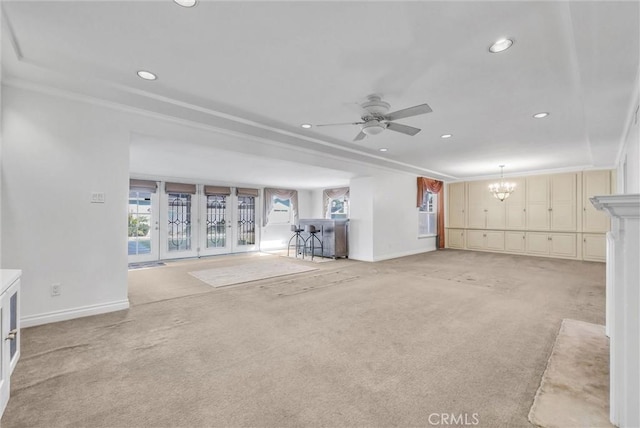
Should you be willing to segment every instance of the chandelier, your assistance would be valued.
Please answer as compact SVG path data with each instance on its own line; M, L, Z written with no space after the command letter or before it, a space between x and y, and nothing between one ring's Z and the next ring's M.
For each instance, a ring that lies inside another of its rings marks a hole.
M501 201L503 201L509 197L511 193L515 190L515 184L513 183L504 182L503 175L503 169L505 165L500 165L501 173L500 182L489 185L489 189L493 196Z

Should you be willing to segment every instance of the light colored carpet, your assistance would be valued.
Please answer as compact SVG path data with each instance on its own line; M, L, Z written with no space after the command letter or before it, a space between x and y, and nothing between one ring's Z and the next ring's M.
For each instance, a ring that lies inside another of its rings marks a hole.
M152 269L131 271L136 286L159 282L186 281L209 291L135 305L130 310L24 329L22 336L22 357L11 379L12 396L1 422L2 427L321 427L425 427L440 414L478 414L479 427L532 427L527 417L563 317L603 324L605 264L453 250L445 250L375 263L346 260L317 264L317 271L252 282L235 287L213 288L189 276L187 272L242 262L245 257L226 257L211 261L186 261Z
M605 334L605 326L568 319L563 321L539 389L529 415L530 421L539 426L547 428L580 427L613 427L609 420L609 341Z
M263 260L263 261L246 264L242 266L226 267L222 267L188 272L190 275L204 282L213 287L220 287L270 278L317 270L315 267L296 264L286 261Z

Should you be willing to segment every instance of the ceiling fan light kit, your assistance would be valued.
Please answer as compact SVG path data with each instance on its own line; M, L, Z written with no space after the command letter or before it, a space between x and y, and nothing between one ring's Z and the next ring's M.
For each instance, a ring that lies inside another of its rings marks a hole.
M412 136L416 135L421 129L393 122L398 119L411 117L432 112L428 104L423 104L396 111L391 113L387 113L390 108L390 104L382 100L380 96L376 94L368 95L368 100L360 105L364 112L361 118L361 122L326 124L320 124L315 126L319 127L326 126L349 125L360 125L361 129L353 141L359 141L363 139L367 136L377 135L388 129L397 132Z

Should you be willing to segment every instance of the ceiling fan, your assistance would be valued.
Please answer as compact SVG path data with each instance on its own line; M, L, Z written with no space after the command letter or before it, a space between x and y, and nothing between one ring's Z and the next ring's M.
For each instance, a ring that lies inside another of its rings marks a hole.
M387 129L412 136L416 135L421 129L406 125L395 123L395 120L433 112L427 103L388 113L390 104L382 100L379 95L373 94L367 97L367 101L359 105L363 110L363 114L360 122L345 123L323 124L316 125L317 127L328 126L351 125L361 125L361 129L353 141L359 141L363 139L368 135L376 135Z

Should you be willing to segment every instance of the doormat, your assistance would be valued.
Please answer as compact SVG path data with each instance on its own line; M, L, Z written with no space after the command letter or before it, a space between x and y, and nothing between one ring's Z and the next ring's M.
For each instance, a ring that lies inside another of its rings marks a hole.
M613 427L609 421L609 341L605 334L604 326L564 318L540 385L529 414L529 421L540 427Z
M148 262L130 263L128 266L129 270L136 269L148 268L152 267L165 266L165 263L161 262L154 261L152 262Z
M231 285L270 278L317 270L318 268L299 265L298 264L276 261L270 261L266 262L249 263L238 266L216 268L189 272L190 275L216 288Z

